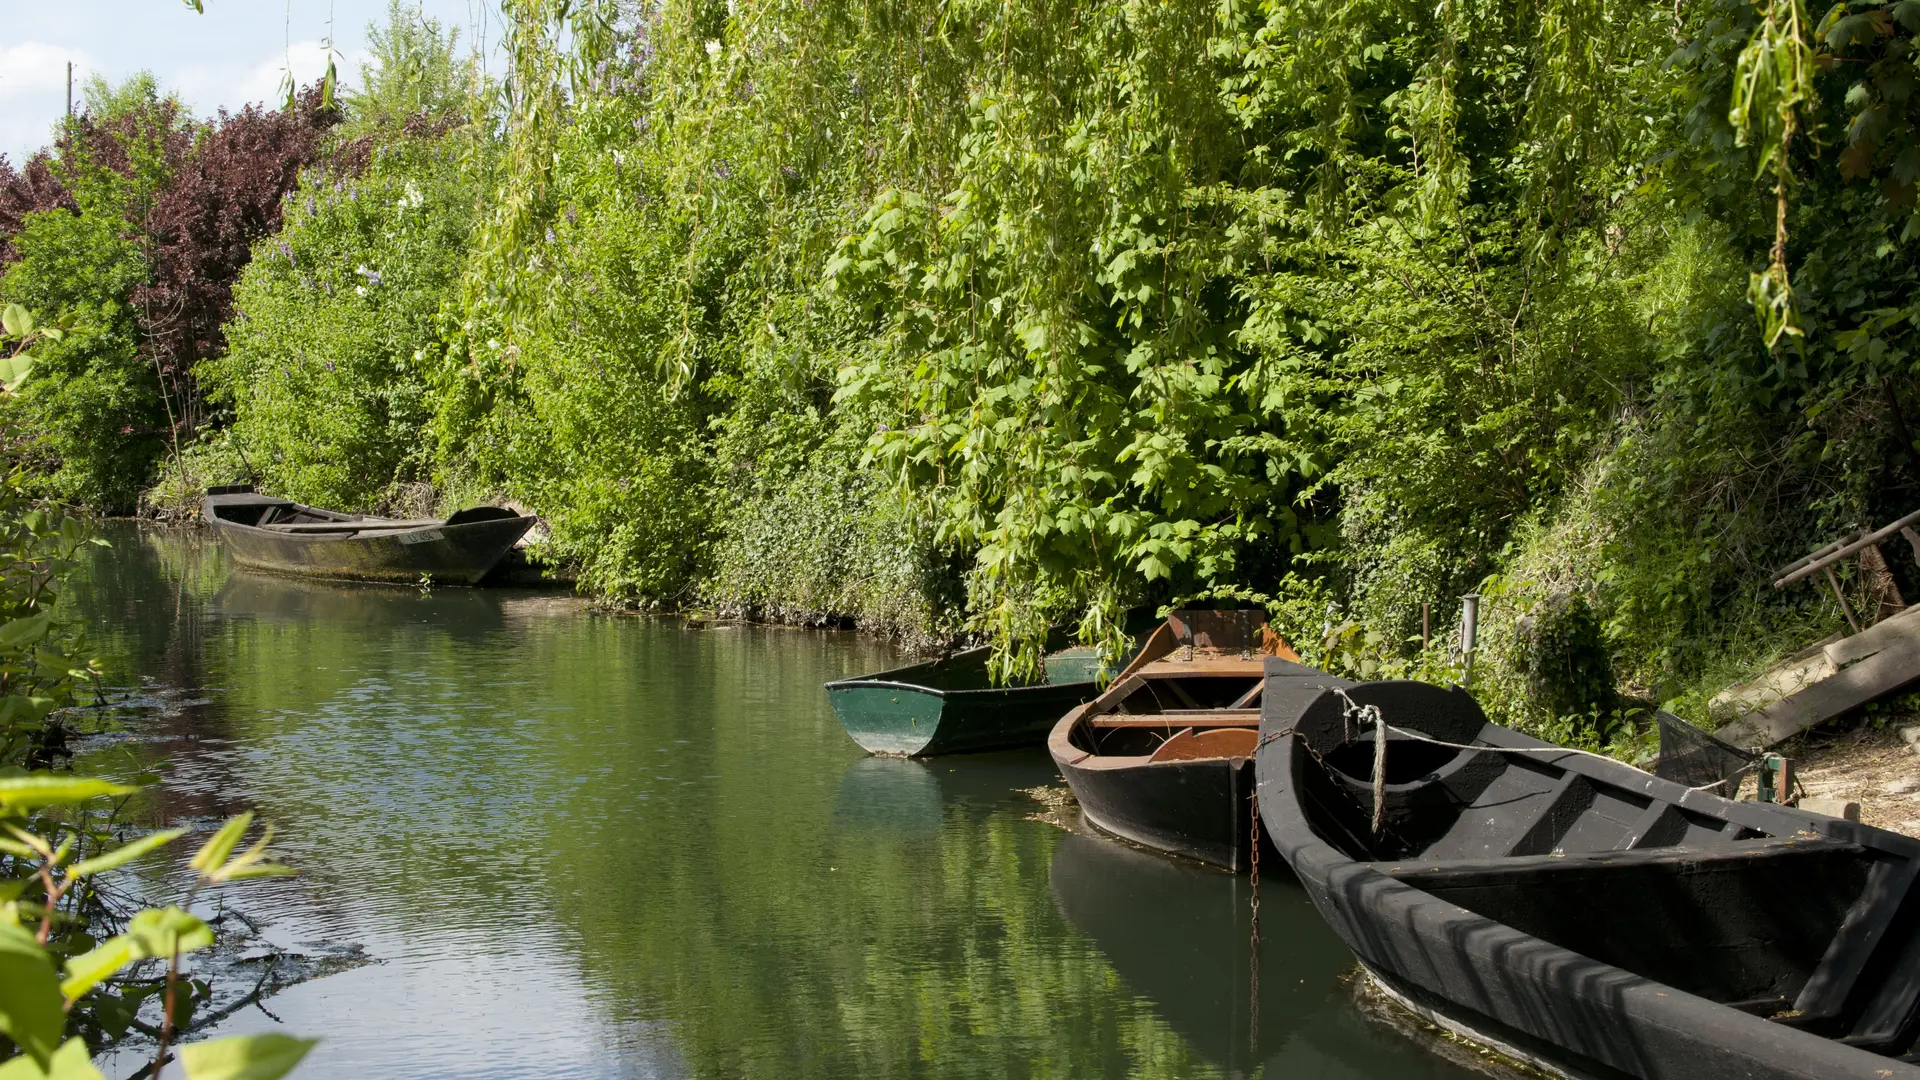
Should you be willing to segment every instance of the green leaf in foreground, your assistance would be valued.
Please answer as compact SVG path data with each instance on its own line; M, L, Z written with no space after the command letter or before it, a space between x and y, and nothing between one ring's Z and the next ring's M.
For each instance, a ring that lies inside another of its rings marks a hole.
M0 1080L104 1080L103 1075L91 1064L89 1050L80 1038L72 1038L63 1043L45 1065L29 1056L22 1056L0 1066Z
M214 933L205 922L176 906L166 908L142 910L130 921L126 936L132 939L141 956L166 958L209 947L214 943Z
M28 353L22 352L9 356L0 356L0 389L10 392L18 389L26 380L34 368L34 358Z
M226 822L221 828L200 850L189 863L190 867L203 874L207 874L224 864L236 847L252 821L252 812L243 812Z
M264 1034L227 1038L187 1044L180 1047L180 1055L188 1080L276 1080L291 1071L319 1041L277 1034Z
M66 977L60 984L60 990L67 1002L72 1003L100 982L116 973L128 964L141 957L135 939L123 934L108 939L86 953L69 959L64 965Z
M65 1019L58 978L50 959L35 937L19 926L0 922L0 1033L6 1034L43 1068L60 1045Z
M186 833L187 828L175 828L150 834L133 841L117 849L72 865L67 872L70 877L81 877L114 869L146 854Z
M102 780L45 773L0 779L0 809L17 810L81 802L100 797L132 794L137 788Z

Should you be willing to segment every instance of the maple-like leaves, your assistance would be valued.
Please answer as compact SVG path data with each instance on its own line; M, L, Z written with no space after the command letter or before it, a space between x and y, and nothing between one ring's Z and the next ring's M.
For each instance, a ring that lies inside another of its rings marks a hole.
M153 355L171 376L184 377L198 360L225 350L221 326L232 314L232 288L247 263L254 240L278 230L284 197L297 186L301 171L319 160L326 147L325 132L339 119L337 110L323 106L318 87L305 90L292 109L265 110L253 105L236 114L221 113L201 129L187 153L138 226L147 238L150 282L134 290L129 302L141 315Z

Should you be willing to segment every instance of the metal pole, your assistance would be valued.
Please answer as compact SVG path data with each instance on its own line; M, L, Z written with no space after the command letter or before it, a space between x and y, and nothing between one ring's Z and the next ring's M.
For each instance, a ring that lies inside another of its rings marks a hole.
M1470 671L1477 643L1478 612L1480 597L1478 593L1469 593L1462 598L1461 630L1461 650L1465 667Z
M73 64L70 59L66 65L66 117L71 120L73 110L72 106L73 100Z

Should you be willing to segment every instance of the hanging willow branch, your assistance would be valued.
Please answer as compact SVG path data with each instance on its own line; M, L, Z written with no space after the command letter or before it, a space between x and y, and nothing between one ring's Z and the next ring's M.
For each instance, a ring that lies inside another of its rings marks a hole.
M1772 169L1775 177L1776 231L1767 269L1751 275L1748 295L1770 350L1785 336L1803 337L1786 260L1789 189L1792 178L1790 152L1801 109L1814 98L1814 56L1806 38L1807 16L1801 0L1758 0L1762 19L1737 62L1729 119L1740 145L1748 145L1757 136L1757 177Z

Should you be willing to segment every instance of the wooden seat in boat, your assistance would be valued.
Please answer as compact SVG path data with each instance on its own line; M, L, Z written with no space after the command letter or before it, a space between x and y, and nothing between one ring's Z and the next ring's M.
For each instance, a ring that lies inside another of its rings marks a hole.
M1182 730L1162 744L1149 758L1150 762L1251 757L1257 747L1259 735L1257 729L1246 727L1233 727L1199 731L1190 727Z

